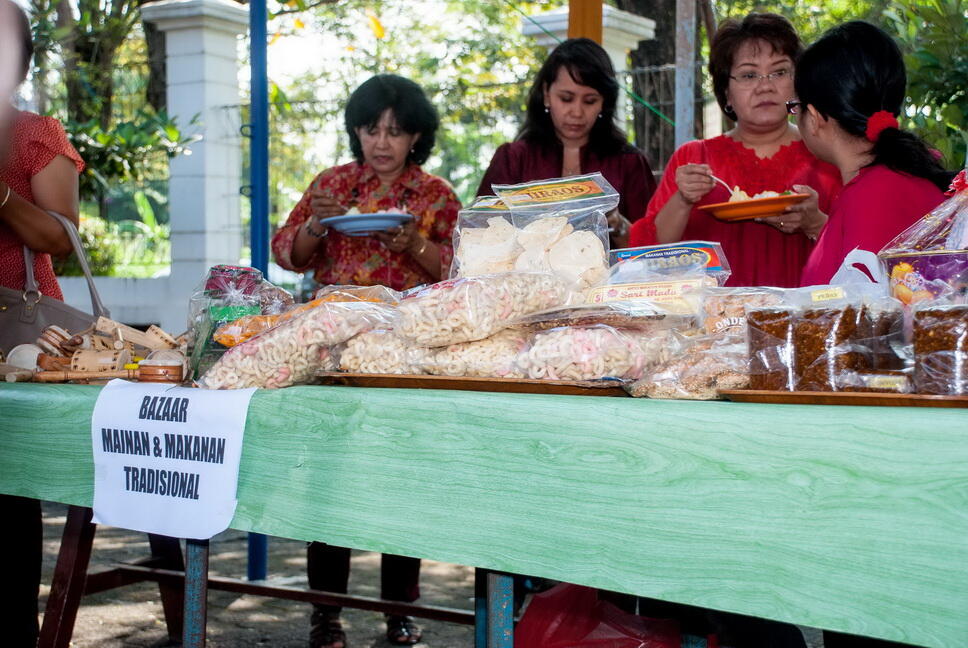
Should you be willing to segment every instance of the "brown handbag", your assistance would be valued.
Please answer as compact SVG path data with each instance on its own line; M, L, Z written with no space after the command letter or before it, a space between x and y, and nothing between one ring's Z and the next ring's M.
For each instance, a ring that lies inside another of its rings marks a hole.
M69 219L54 212L47 212L65 227L88 284L92 305L93 315L74 308L59 300L42 295L34 275L34 253L24 245L24 261L26 265L26 280L23 290L0 287L0 349L5 355L18 344L33 343L47 326L56 325L74 333L90 328L99 316L110 317L98 294L77 229Z

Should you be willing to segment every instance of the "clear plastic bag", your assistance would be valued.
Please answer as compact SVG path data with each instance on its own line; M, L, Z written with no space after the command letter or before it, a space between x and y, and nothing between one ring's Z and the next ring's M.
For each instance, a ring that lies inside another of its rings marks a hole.
M189 330L190 364L194 376L203 373L217 361L225 351L225 347L214 340L213 335L218 328L243 317L262 314L261 290L264 282L262 273L255 268L225 265L217 265L210 268L202 281L196 288L189 300Z
M532 313L567 304L572 295L565 281L554 275L539 273L504 273L439 282L408 294L399 304L397 321L393 329L416 346L434 347L480 340L514 324L517 320Z
M658 366L641 379L625 388L632 396L665 399L711 400L719 398L719 389L743 389L748 387L749 381L746 344L744 339L734 336L703 336L683 341L684 348L668 361Z
M716 280L706 274L704 265L698 262L675 267L657 268L648 259L629 259L612 267L604 284L585 291L586 301L591 304L602 304L614 302L634 302L641 310L650 309L654 312L699 317L704 291L708 288L717 286Z
M958 304L925 304L915 308L913 318L914 380L917 393L941 395L968 395L968 305Z
M404 339L389 330L374 330L358 334L347 341L339 353L339 366L341 371L357 373L382 374L399 374L410 375L427 373L425 369L432 355L432 351L426 348L410 346Z
M635 380L641 377L647 366L658 361L669 347L664 338L671 342L672 336L666 332L656 336L639 336L607 326L600 325L584 327L563 327L535 333L528 349L520 354L518 365L527 378L541 379L582 381L608 378L622 380Z
M525 378L525 374L518 366L518 356L527 347L530 340L530 334L526 331L515 328L504 330L482 340L451 345L434 349L423 369L432 375L501 378Z
M681 242L614 250L610 251L610 264L614 266L620 263L632 260L641 261L647 268L658 269L672 269L689 267L700 265L706 274L714 278L719 286L723 286L731 274L731 267L719 243L706 241L681 241Z
M626 330L633 330L647 333L675 329L685 333L693 331L695 327L695 320L691 317L658 312L647 304L636 302L616 302L597 304L588 304L539 312L521 319L516 325L534 331L538 331L565 326L583 326L604 325Z
M317 370L333 370L337 367L332 348L365 330L389 326L392 319L392 307L370 303L334 303L324 303L304 311L274 327L228 350L198 382L201 387L212 389L230 389L252 387L277 388L310 381Z
M506 271L547 272L558 275L580 291L604 280L608 266L608 233L606 213L618 206L619 195L599 173L578 177L544 180L514 185L495 185L494 190L508 211L502 212L490 198L480 199L460 213L454 236L455 259L451 271L451 277L467 277Z
M892 295L906 305L934 299L963 289L968 282L968 189L962 189L918 221L902 232L883 248L878 255L886 265L890 280Z
M746 312L748 356L749 387L754 390L793 391L796 387L796 375L794 365L794 327L796 316L796 309L789 306L776 306L772 307L747 307Z
M747 309L769 308L783 304L784 293L782 289L759 287L745 287L743 288L709 288L704 290L702 306L703 329L706 334L730 334L742 337L746 335L747 320L746 315Z

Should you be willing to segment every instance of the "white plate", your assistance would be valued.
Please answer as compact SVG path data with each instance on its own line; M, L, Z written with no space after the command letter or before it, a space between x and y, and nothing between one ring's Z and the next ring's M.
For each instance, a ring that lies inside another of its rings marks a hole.
M320 224L334 229L343 234L351 236L364 236L377 231L385 231L399 226L406 222L413 220L413 215L405 213L369 213L367 214L347 214L320 219Z

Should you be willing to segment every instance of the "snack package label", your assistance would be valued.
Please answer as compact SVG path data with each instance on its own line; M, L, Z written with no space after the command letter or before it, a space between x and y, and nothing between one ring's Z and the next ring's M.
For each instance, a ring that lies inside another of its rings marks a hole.
M501 198L506 204L519 207L549 203L555 203L569 200L595 198L607 195L606 189L593 179L574 180L568 179L562 179L558 181L528 186L520 189L505 191L501 191Z
M812 302L821 302L839 299L843 299L845 297L845 293L842 287L831 287L829 288L821 289L810 292Z
M499 198L495 196L481 196L465 209L468 211L476 211L487 212L492 211L507 212L508 208L504 202Z
M597 304L615 301L647 301L660 304L671 312L679 314L690 314L696 311L698 305L696 301L705 283L705 278L699 278L643 283L616 284L601 286L590 290L587 294L588 302Z
M862 380L866 388L887 390L894 391L904 391L908 384L908 380L902 376L877 375L879 376L864 376Z
M651 269L663 269L701 265L705 268L706 272L712 274L726 271L719 254L718 245L710 242L692 242L619 249L610 251L610 266L626 260L646 260L646 266Z

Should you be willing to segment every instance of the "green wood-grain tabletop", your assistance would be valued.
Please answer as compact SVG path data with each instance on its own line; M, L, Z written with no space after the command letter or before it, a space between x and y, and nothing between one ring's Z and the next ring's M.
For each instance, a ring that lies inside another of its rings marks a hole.
M336 387L298 387L255 393L248 416L234 528L533 575L668 600L939 648L968 646L968 410L777 405ZM99 388L82 386L0 384L0 491L90 507L93 498L90 418Z

